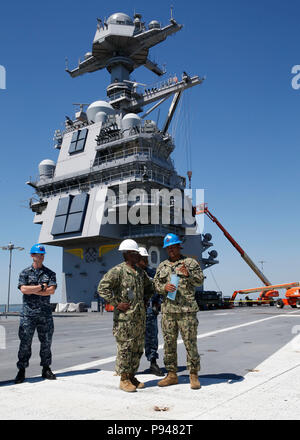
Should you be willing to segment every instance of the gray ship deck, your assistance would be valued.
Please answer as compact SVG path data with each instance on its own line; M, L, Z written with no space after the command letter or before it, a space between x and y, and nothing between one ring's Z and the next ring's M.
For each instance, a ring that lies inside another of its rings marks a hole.
M6 334L6 349L0 349L1 370L0 375L1 400L0 419L147 419L151 420L202 419L289 419L300 418L300 373L300 338L296 335L300 328L300 311L286 307L282 310L267 306L249 308L240 308L199 312L198 343L201 360L200 380L203 388L198 391L190 390L183 342L178 340L179 385L162 389L156 386L159 378L148 373L149 364L143 355L140 367L139 376L146 384L146 388L130 395L118 389L119 378L114 376L115 342L111 332L112 322L112 313L64 314L54 314L55 330L53 342L53 358L52 369L57 375L58 381L43 381L40 376L38 336L34 337L33 352L25 383L15 386L12 381L16 373L16 359L18 347L18 317L1 317L0 323ZM162 336L160 331L159 365L163 365ZM167 407L168 411L154 412L154 405Z

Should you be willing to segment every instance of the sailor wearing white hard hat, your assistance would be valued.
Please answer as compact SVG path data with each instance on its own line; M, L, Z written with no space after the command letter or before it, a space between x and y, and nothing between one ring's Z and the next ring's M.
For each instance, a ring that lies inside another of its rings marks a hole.
M161 296L155 293L152 297L147 305L146 316L145 346L145 355L147 359L150 363L150 372L158 376L163 376L164 374L161 370L157 363L158 356L158 324L157 319L160 307L161 300ZM139 247L139 252L141 257L138 266L145 270L149 278L153 279L155 275L155 269L149 267L148 258L149 255L147 249L144 247Z
M149 300L155 292L151 281L142 269L137 266L140 257L138 245L133 239L127 239L122 241L119 247L119 251L123 253L125 261L109 270L104 276L100 282L98 288L98 292L101 297L114 307L113 333L116 339L117 345L116 372L121 375L120 385L120 389L127 392L132 392L144 387L144 384L138 381L135 376L138 369L141 357L143 353L146 315L144 302Z
M118 250L124 252L130 251L137 252L139 255L139 248L137 243L132 239L124 239L120 244Z

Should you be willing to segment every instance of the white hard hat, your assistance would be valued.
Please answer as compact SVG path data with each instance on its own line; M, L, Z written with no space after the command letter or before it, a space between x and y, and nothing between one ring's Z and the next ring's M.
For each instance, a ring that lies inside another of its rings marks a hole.
M139 252L141 256L148 257L149 255L146 248L144 247L139 247Z
M139 252L139 249L137 244L134 240L130 239L126 239L121 242L118 250L121 251L134 251Z

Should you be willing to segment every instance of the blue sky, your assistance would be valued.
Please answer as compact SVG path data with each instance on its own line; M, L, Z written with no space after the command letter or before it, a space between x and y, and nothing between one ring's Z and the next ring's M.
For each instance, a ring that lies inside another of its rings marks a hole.
M191 126L190 145L192 154L193 188L205 188L205 197L211 211L224 225L255 262L265 260L264 272L273 283L299 281L299 220L300 216L299 199L300 90L294 90L291 85L293 65L300 64L299 39L299 23L300 3L295 0L284 2L276 0L211 0L207 2L184 2L172 1L174 18L185 28L151 50L151 58L167 67L168 74L175 73L180 76L183 70L206 77L204 83L185 93L176 134L177 147L173 155L178 172L186 176L187 167L184 134L187 126ZM25 183L29 178L37 176L39 162L46 158L57 160L57 151L53 149L53 131L62 127L65 115L73 116L73 102L91 102L105 97L105 89L109 81L109 74L104 70L73 79L64 71L67 56L70 69L77 64L78 58L90 51L97 24L96 19L107 17L115 12L141 13L146 24L155 18L165 25L169 20L171 2L163 1L142 2L120 1L109 2L56 0L46 3L16 0L1 6L0 29L0 65L5 66L7 77L6 90L0 90L1 148L2 153L0 183L1 193L0 246L12 241L16 245L25 247L25 252L14 252L13 259L11 302L20 302L20 295L16 288L18 273L30 263L29 250L39 237L39 226L33 224L33 214L25 207L33 192ZM206 289L217 289L211 271L224 295L231 295L234 290L259 286L260 282L213 223L205 219L205 231L213 234L214 249L218 250L220 264L206 271ZM8 252L0 251L0 303L6 302L8 273ZM49 247L45 264L57 272L60 283L61 249ZM142 67L134 71L133 78L143 83L152 84L159 78ZM53 299L60 301L60 288ZM161 109L160 122L166 117Z

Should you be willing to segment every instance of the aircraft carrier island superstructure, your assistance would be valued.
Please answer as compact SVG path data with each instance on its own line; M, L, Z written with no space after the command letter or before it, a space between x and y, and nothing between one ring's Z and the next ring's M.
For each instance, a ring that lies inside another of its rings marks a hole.
M186 179L178 175L174 167L171 154L175 147L168 130L177 105L184 90L199 84L203 81L199 76L190 76L184 72L180 78L163 79L157 87L140 89L139 84L130 80L130 75L137 67L144 66L163 78L166 72L148 58L149 49L183 28L172 18L167 26L163 27L155 19L146 27L138 13L132 18L123 13L115 13L105 21L98 20L97 28L91 52L86 53L83 61L73 70L66 69L72 78L106 68L112 77L107 90L107 99L81 105L74 119L66 117L64 131L56 130L55 134L56 148L59 153L57 163L47 159L39 163L39 180L26 182L35 189L37 200L31 201L30 206L35 215L34 223L41 225L39 243L63 247L62 302L84 302L89 305L94 298L99 279L113 266L123 261L118 248L120 241L126 238L132 238L149 250L149 264L155 268L167 256L162 247L163 237L169 232L176 233L184 240L183 253L197 258L203 269L217 263L217 251L211 251L205 259L201 254L212 246L210 234L196 233L197 225L192 212L192 198L186 194ZM171 102L164 124L159 128L155 122L149 118L150 113L170 97ZM151 104L150 108L144 112L144 107Z

